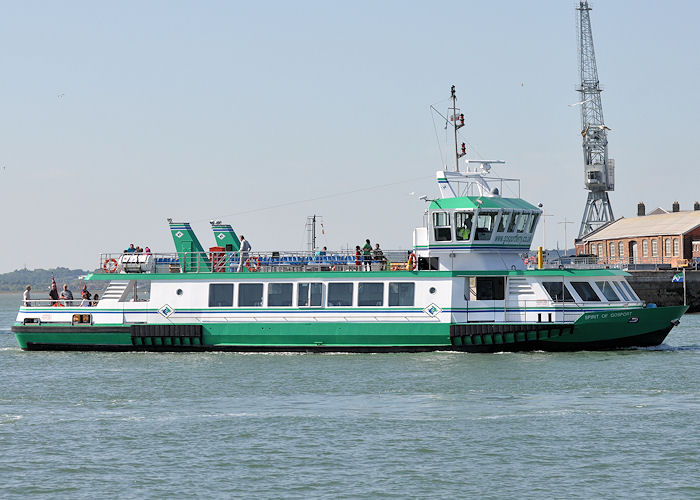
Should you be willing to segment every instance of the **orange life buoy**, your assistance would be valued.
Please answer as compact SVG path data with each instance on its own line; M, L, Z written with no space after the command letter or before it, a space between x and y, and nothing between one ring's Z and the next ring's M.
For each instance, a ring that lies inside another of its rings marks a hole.
M113 258L109 258L104 261L103 268L106 273L112 273L116 272L118 268L118 264L116 260Z
M259 270L260 266L260 259L256 256L252 256L247 259L245 263L246 268L251 272L255 272ZM251 266L251 261L253 261L253 263Z
M411 253L409 256L407 266L408 270L415 270L416 266L416 257L414 253Z

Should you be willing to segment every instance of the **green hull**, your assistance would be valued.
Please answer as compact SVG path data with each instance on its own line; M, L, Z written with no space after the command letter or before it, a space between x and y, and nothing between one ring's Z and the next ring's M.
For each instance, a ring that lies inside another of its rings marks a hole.
M525 351L529 350L562 351L617 348L635 346L646 347L660 344L686 310L686 306L658 308L639 308L606 312L586 313L573 324L497 324L491 323L459 325L444 323L241 323L189 325L109 325L87 326L55 325L14 325L13 330L21 349L102 350L195 351L204 350L259 351L350 351L367 352L455 350L472 352Z

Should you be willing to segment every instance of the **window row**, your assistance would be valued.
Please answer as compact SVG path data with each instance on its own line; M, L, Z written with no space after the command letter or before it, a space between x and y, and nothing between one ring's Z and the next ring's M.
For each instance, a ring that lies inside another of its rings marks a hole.
M626 281L597 281L593 284L586 281L573 281L566 283L559 281L554 281L548 282L546 281L542 283L552 300L556 302L575 302L574 293L584 302L601 302L603 299L609 302L626 301L638 301L638 299Z
M296 291L293 283L238 283L236 300L234 301L234 283L213 283L209 285L209 307L232 307L235 302L240 307L262 307L265 295L267 307L290 307L294 305L299 307L350 307L354 305L355 287L357 287L357 307L382 307L385 303L385 283L378 282L358 283L327 283L308 282L304 283L296 283ZM387 305L391 307L414 306L415 283L388 283Z
M460 241L481 240L481 241L490 240L494 231L498 233L533 233L539 214L530 212L504 212L484 210L477 212L476 217L474 212L460 211L454 212L454 229L452 224L450 212L433 212L432 220L435 241L451 241L453 228L456 241Z
M657 238L650 239L643 239L641 243L642 249L642 257L657 257L659 254L659 242ZM664 238L663 242L664 248L664 255L678 257L680 254L680 242L679 238ZM613 243L615 242L608 242L608 258L615 258L617 249L617 257L622 260L625 255L625 246L623 242ZM591 254L597 255L602 258L604 257L603 252L603 243L591 243L590 248ZM636 241L632 244L636 245Z

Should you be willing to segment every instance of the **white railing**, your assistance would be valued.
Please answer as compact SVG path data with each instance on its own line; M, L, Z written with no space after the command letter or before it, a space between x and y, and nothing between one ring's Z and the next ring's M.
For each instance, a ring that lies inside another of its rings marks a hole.
M21 307L36 308L41 308L54 307L59 308L68 307L72 308L81 307L87 308L88 307L94 307L98 305L99 301L89 300L84 301L90 305L83 305L83 299L76 299L72 300L62 299L57 300L49 299L36 299L32 298L27 301L23 300L21 302Z
M100 273L196 273L254 271L274 272L279 271L370 271L406 269L409 254L407 250L395 251L385 251L383 255L357 256L354 251L312 252L279 252L275 251L261 252L188 252L166 253L106 253L100 255Z

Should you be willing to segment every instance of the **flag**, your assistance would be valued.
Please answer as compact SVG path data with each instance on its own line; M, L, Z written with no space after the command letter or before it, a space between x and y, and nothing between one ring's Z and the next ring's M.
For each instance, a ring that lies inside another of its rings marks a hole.
M672 282L676 282L680 283L684 282L683 275L682 271L681 273L677 273L673 275L672 280Z

